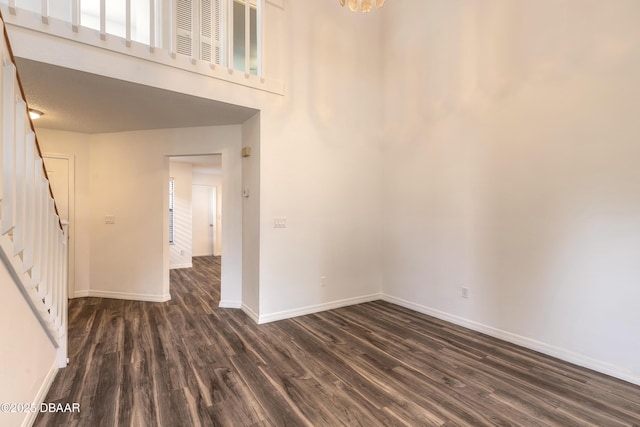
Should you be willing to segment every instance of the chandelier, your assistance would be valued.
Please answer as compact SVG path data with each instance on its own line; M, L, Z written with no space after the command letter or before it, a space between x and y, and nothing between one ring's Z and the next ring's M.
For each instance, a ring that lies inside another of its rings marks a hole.
M376 8L380 8L384 3L385 0L339 0L341 5L344 6L348 3L348 6L351 11L356 12L354 11L370 12L373 8L374 2Z

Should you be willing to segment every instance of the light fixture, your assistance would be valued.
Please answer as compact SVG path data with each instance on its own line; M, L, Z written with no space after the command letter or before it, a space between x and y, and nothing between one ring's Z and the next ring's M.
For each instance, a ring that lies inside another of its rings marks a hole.
M31 119L34 120L38 119L39 118L44 115L44 113L40 111L33 109L29 109L29 114Z
M344 6L348 4L349 9L354 12L356 11L369 12L373 9L375 2L375 7L379 9L383 5L385 0L339 0L341 5Z

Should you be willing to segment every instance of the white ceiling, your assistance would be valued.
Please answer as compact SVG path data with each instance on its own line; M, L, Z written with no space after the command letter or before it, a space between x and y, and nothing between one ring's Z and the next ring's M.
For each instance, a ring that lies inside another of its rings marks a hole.
M45 112L44 116L33 123L38 127L84 133L101 133L169 128L241 124L257 112L256 110L133 83L20 58L16 58L18 70L30 108Z

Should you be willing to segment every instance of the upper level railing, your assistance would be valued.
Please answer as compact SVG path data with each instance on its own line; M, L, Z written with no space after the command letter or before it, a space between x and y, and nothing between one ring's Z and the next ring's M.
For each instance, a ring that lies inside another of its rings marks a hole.
M57 349L58 366L65 367L67 362L67 236L58 214L33 125L28 113L28 107L17 71L13 54L2 16L0 13L3 35L0 39L0 97L1 101L0 128L0 260L5 266L54 345Z
M274 93L282 93L281 83L265 81L263 64L264 26L265 0L0 0L7 23L43 32L177 67Z

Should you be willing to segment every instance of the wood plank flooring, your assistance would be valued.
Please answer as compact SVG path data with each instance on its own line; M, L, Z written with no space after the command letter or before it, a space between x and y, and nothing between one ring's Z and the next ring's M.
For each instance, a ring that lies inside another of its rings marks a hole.
M217 308L219 300L220 259L211 257L194 258L194 268L171 271L172 300L164 304L91 298L73 299L70 304L70 365L59 373L47 397L46 402L82 404L80 413L39 414L36 426L468 426L640 426L640 387L635 386L384 302L373 302L258 326L239 310Z

